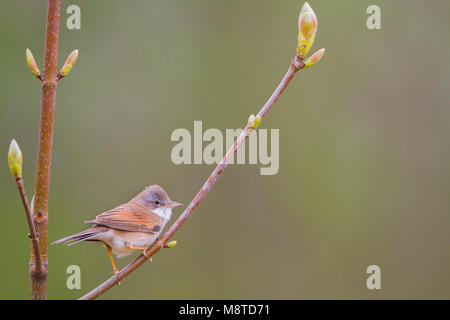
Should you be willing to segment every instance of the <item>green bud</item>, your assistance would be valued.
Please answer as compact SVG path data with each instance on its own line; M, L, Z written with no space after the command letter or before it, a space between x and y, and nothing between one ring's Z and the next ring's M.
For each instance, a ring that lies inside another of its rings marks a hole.
M177 243L177 241L169 241L171 242L167 243L167 247L170 248L174 247Z
M78 50L74 50L68 57L65 62L59 73L60 73L60 75L64 77L67 76L70 71L76 62L78 58Z
M322 57L324 55L325 49L323 48L321 49L315 53L310 57L306 59L304 63L304 67L302 68L306 68L312 66L318 62Z
M8 155L8 164L12 175L16 178L21 178L22 176L22 163L23 159L22 157L22 153L17 142L13 139L10 144Z
M33 56L33 55L29 49L26 49L26 59L29 67L33 74L38 77L41 75L41 72L37 66L36 62Z
M314 41L318 25L317 18L313 10L307 2L305 2L300 13L298 22L299 28L298 43L297 50L298 54L305 56L309 51Z
M249 126L253 129L256 129L259 125L261 122L261 116L259 116L259 115L255 117L252 113L249 117L248 122L251 125Z

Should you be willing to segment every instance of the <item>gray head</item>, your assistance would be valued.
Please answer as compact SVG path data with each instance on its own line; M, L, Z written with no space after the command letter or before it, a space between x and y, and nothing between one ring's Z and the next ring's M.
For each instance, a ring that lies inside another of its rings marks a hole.
M182 204L172 201L168 195L163 188L157 185L151 185L144 190L134 198L130 201L132 201L139 204L150 210L155 211L162 211L156 209L163 209L167 208L169 209L177 207L182 205Z

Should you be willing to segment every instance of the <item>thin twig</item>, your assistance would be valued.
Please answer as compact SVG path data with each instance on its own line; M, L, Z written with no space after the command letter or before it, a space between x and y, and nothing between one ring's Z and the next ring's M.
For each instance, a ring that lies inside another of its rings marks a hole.
M30 232L29 237L32 242L33 254L35 258L35 267L37 272L41 271L42 266L39 246L38 237L32 217L32 215L29 204L27 198L24 186L22 176L15 179L21 198L26 214L28 224Z
M60 12L61 0L48 0L48 7L46 21L46 32L44 62L44 70L42 80L42 94L41 107L40 130L35 187L35 199L33 217L39 236L39 244L42 266L39 272L36 267L36 260L32 254L30 264L31 286L31 299L46 299L46 294L48 269L47 248L48 216L48 206L52 151L56 89L57 85L57 62Z
M241 134L217 166L208 179L186 209L172 225L167 232L146 251L146 256L140 255L117 274L110 278L102 284L80 298L80 300L90 300L96 298L120 282L161 249L183 224L191 215L210 190L225 168L231 158L236 152L252 131L252 123L248 123ZM259 112L258 115L262 119L273 106L286 88L298 70L304 67L303 56L297 54L294 58L287 72L273 94Z

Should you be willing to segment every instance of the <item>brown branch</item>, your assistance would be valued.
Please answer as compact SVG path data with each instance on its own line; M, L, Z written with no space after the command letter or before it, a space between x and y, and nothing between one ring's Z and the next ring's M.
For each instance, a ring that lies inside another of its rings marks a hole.
M32 243L33 254L35 258L35 265L36 270L41 270L42 265L41 260L40 251L39 247L38 236L36 232L35 226L33 222L32 215L29 204L27 198L24 186L22 176L15 178L18 189L26 214L28 224L30 232L29 237L31 239Z
M48 0L48 7L46 21L46 32L44 62L44 70L42 80L42 95L41 106L40 129L36 175L35 188L35 196L33 217L39 237L40 259L42 263L42 268L38 269L36 257L32 254L30 262L31 292L31 299L46 299L46 294L48 267L47 248L48 214L48 205L52 152L52 146L54 126L55 99L56 95L57 79L57 63L60 11L60 0Z
M208 179L185 210L172 225L167 232L148 249L145 256L142 254L129 264L116 275L110 278L102 284L85 295L80 298L80 300L88 300L95 299L121 281L161 249L165 247L168 241L191 215L210 190L229 162L231 158L236 152L252 131L255 126L255 122L249 121L241 134L217 166ZM304 57L297 53L287 72L273 94L259 112L256 118L260 117L262 119L273 106L286 88L298 70L306 65L303 63Z

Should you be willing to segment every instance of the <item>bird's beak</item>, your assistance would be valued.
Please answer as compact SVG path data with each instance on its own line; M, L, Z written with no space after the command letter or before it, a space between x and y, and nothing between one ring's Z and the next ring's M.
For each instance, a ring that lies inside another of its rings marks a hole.
M183 206L183 204L176 202L173 201L169 202L166 206L169 208L173 208Z

